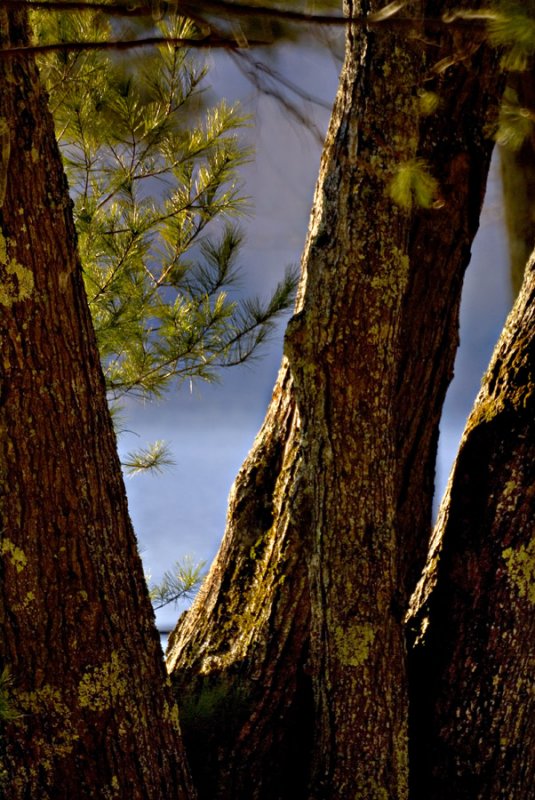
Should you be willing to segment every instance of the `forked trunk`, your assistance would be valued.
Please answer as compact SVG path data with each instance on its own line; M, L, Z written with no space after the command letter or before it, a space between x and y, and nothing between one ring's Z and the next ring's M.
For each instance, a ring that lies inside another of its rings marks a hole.
M185 738L201 797L240 800L318 798L379 800L407 798L407 685L403 619L406 603L424 559L429 532L438 423L456 348L460 290L481 207L491 148L484 132L496 117L500 81L494 55L470 34L424 22L409 34L397 24L349 30L343 72L325 148L305 252L298 303L286 336L285 356L267 419L233 487L224 542L200 595L171 638L167 661L184 713ZM389 199L388 186L401 166L413 175L428 168L440 186L428 209L402 209ZM448 3L409 4L407 13L441 15ZM430 117L420 113L431 92L438 94L439 106ZM362 7L349 3L347 11L358 14Z

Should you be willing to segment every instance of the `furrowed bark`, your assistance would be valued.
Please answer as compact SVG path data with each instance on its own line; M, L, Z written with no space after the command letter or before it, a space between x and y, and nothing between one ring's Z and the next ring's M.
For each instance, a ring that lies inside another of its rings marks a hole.
M409 622L416 640L412 656L412 736L414 744L413 797L417 800L442 800L453 797L463 800L524 800L531 797L535 783L535 541L534 532L535 506L535 259L533 255L527 267L522 290L504 328L467 424L441 509L423 577L412 599Z
M218 555L192 609L185 613L169 639L168 664L180 707L184 735L196 784L205 798L304 797L310 744L312 696L310 679L303 669L309 632L309 602L306 563L303 558L300 525L305 512L300 474L299 424L287 363L283 363L264 424L231 490L226 534ZM187 669L181 667L187 654Z
M341 82L326 143L302 267L302 279L296 311L288 327L283 365L266 421L232 490L225 540L198 600L178 625L168 650L168 665L178 696L186 702L185 735L202 798L407 798L407 686L403 621L405 605L423 563L429 534L438 422L455 355L461 282L477 227L492 146L483 133L496 117L500 86L496 61L483 42L426 29L424 21L415 38L405 38L393 30L349 32ZM400 165L424 161L441 188L433 208L402 210L391 202L386 187ZM419 89L439 96L439 109L429 118L419 115ZM427 3L423 10L438 15L448 4ZM452 60L448 69L434 72L433 66L445 58Z
M168 686L153 615L132 530L99 359L84 290L69 199L53 125L32 59L0 59L0 122L5 145L2 164L5 190L0 216L0 627L0 667L9 669L11 709L18 715L1 732L0 771L5 797L18 799L131 798L150 800L193 798L179 731L177 709ZM0 11L2 46L23 45L29 37L24 13Z

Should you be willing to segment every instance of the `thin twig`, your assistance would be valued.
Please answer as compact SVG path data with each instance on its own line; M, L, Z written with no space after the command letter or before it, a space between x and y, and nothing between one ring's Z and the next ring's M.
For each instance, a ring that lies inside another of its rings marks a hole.
M260 6L224 0L200 0L194 4L183 0L153 0L149 2L116 3L88 2L81 0L0 0L0 6L10 10L26 7L36 10L71 11L99 11L110 16L145 17L153 15L155 8L160 7L164 13L168 8L183 15L198 18L201 14L206 13L222 16L243 18L247 17L282 20L289 22L336 26L344 26L348 24L373 26L385 26L399 28L411 28L422 23L422 18L399 15L405 3L391 2L377 12L349 17L338 14L318 14L273 7ZM483 11L468 13L459 12L439 17L429 17L424 20L427 24L460 28L486 28L487 18L495 15Z
M231 50L239 49L238 43L231 39L214 34L210 34L201 39L193 39L178 37L155 36L132 40L120 40L53 43L45 45L33 45L17 47L0 48L0 58L5 58L30 54L41 54L55 52L74 52L104 50L114 50L119 51L158 45L163 45L167 44L175 47L200 48L221 48ZM249 46L260 46L268 44L265 40L249 41Z

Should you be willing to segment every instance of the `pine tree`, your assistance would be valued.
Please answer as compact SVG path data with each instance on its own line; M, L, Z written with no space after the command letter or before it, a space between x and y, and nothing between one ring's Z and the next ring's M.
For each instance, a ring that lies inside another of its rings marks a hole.
M447 27L460 13L457 4L429 2L417 36L403 37L401 29L349 26L346 62L323 162L305 256L297 311L288 329L285 358L265 424L233 489L227 535L201 596L175 632L170 657L201 792L204 797L374 798L407 797L407 733L416 731L415 746L436 741L427 764L419 750L412 784L437 800L456 787L460 796L525 799L532 786L534 748L518 755L518 730L529 747L534 733L529 713L510 714L512 703L530 704L531 561L533 268L491 368L465 438L447 504L442 563L430 596L430 711L407 728L407 663L404 650L404 610L426 549L439 412L452 368L461 282L480 209L504 77L495 51L467 25ZM2 526L2 655L12 682L1 686L8 706L26 709L24 717L9 722L2 763L14 796L104 796L127 791L145 797L188 795L188 780L161 677L124 502L98 361L74 253L74 237L49 120L43 116L33 67L25 61L0 82L2 159L9 167L2 218L2 362L8 385L0 393L0 463L3 469ZM535 49L531 39L501 17L493 33L510 63L522 63ZM147 720L159 720L156 739L124 703L140 690L139 668L151 690ZM509 677L503 643L492 639L496 630L513 645L513 668ZM456 723L458 692L470 704L470 715ZM20 42L21 16L12 15L9 42ZM489 662L480 647L484 636L494 646ZM466 522L474 539L459 534L456 519ZM126 629L118 656L117 615ZM50 651L54 633L66 649ZM28 674L20 667L35 662L41 671ZM68 591L72 606L59 598L58 586ZM86 614L83 642L75 624ZM481 527L481 510L497 520ZM471 770L475 749L482 779ZM484 481L480 480L481 455L486 456ZM21 208L31 224L20 226Z
M236 299L236 285L241 277L237 264L243 237L234 219L247 208L239 178L239 168L252 154L240 141L240 129L250 121L223 101L207 109L205 101L207 66L200 54L169 45L127 60L96 51L47 54L40 59L41 75L47 90L74 203L74 215L85 282L111 404L117 404L127 395L153 399L183 381L216 379L221 368L243 363L255 355L279 317L292 304L296 278L290 269L266 302L256 298ZM38 42L107 41L113 26L102 12L75 13L40 11L33 14ZM127 458L128 470L164 466L166 451L159 443ZM195 23L169 14L158 25L161 35L186 39L196 35ZM112 32L118 37L122 28L115 25Z

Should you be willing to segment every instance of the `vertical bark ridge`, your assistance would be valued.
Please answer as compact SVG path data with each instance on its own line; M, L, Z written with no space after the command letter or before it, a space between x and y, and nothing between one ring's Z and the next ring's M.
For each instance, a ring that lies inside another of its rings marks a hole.
M345 62L324 151L304 255L296 311L287 329L284 365L267 418L233 490L224 542L203 592L177 629L167 659L178 696L197 709L212 696L205 689L241 687L243 716L208 741L189 740L198 760L202 797L265 798L407 798L407 681L403 618L405 605L423 561L429 535L438 421L457 343L457 318L462 281L481 206L492 145L482 134L496 118L500 92L497 61L482 42L427 29L422 21L421 37L408 39L394 30L349 32ZM278 572L275 560L265 572L251 565L251 533L258 535L257 497L264 503L266 486L276 508L273 477L281 462L268 456L290 434L284 423L289 406L299 419L288 440L296 466L269 531L270 547L291 554ZM424 159L441 187L434 208L401 210L390 201L387 188L399 165ZM436 121L418 114L419 90L430 88L441 98ZM306 743L296 760L298 779L291 791L292 765L283 759L284 745L298 736ZM265 610L239 641L240 622L232 608ZM439 74L432 71L435 63L459 49L464 57ZM414 4L419 10L440 14L449 4ZM249 740L253 721L272 736ZM290 614L299 606L298 626L272 610ZM224 626L233 630L230 647ZM208 724L218 716L207 709ZM247 776L235 765L247 763Z
M0 666L9 668L11 703L18 716L2 730L0 771L7 796L13 800L31 797L52 799L132 797L147 800L193 797L181 741L176 707L169 688L128 509L98 354L84 291L69 198L50 115L34 63L27 57L0 60L0 119L9 139L9 156L0 221L0 548L2 579L0 590ZM29 39L24 13L0 11L2 45L24 45Z
M460 800L524 800L531 795L535 781L535 707L534 703L535 635L535 541L533 533L535 505L535 259L528 264L521 293L500 338L467 424L439 515L425 572L411 601L410 623L416 642L412 656L414 681L412 686L414 755L413 794L415 800L442 800L453 795Z

